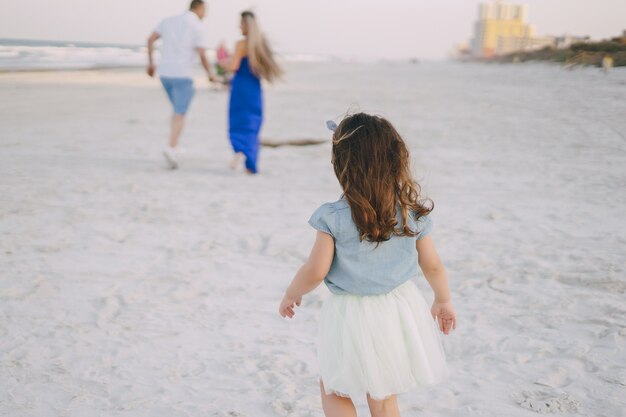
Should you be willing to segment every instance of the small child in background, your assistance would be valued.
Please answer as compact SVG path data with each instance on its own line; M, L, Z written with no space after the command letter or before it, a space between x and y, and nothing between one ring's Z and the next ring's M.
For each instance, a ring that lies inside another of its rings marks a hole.
M347 117L337 126L332 122L327 123L333 131L332 164L344 193L338 201L324 204L314 212L308 223L318 231L309 259L299 270L287 289L279 308L280 316L293 318L303 296L325 281L332 294L324 302L321 313L318 353L321 377L320 384L323 410L327 417L357 416L352 399L366 396L372 416L399 416L396 395L417 387L441 382L447 374L446 360L437 328L447 336L456 326L456 316L451 300L445 269L436 251L430 233L433 225L428 214L432 211L421 198L419 186L411 176L408 149L396 129L382 117L359 113ZM410 280L417 275L418 263L434 294L434 303L430 309L416 285Z
M226 46L224 41L221 41L216 51L216 71L217 75L223 78L223 83L227 83L230 81L229 78L230 75L227 69L231 56Z

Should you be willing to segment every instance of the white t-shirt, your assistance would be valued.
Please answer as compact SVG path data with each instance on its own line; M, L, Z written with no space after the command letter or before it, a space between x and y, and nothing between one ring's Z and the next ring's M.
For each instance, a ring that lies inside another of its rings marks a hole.
M161 55L161 60L158 67L159 75L165 77L192 78L194 71L194 66L198 59L197 48L206 48L207 44L205 34L199 17L194 13L189 10L184 13L164 19L155 30L162 39L162 45L160 49Z

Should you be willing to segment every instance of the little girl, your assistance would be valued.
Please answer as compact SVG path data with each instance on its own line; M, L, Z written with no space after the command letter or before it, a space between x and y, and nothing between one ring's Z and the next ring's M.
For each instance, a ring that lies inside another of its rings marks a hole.
M308 223L318 231L309 259L299 270L287 289L278 311L284 317L293 318L295 306L300 306L302 297L324 281L332 293L322 306L318 352L321 376L320 383L323 409L327 417L357 416L352 398L366 396L372 416L400 416L395 395L416 387L440 382L447 374L445 357L437 327L446 335L456 328L456 317L452 304L445 270L430 236L432 224L428 215L431 211L420 198L420 187L411 176L408 150L403 140L393 126L382 117L359 113L347 117L337 126L329 121L329 127L333 130L332 165L344 193L338 201L324 204L314 212ZM418 288L411 280L417 273L418 263L436 297L430 311Z

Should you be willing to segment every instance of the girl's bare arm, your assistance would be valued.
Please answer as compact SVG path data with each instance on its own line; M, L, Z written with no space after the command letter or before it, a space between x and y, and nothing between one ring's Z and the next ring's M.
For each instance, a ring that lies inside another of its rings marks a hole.
M456 329L456 314L452 305L446 270L436 250L430 235L416 241L416 247L418 254L418 261L423 273L434 293L435 299L431 311L433 318L437 319L440 329L445 335L449 334L451 330Z
M436 250L430 235L416 241L416 248L418 252L418 259L419 265L434 293L436 302L449 302L451 297L448 285L447 273L443 264Z
M279 309L280 316L292 318L294 315L294 307L300 305L302 296L316 288L324 279L330 270L334 254L334 241L332 236L318 230L315 242L308 259L300 268L286 291Z

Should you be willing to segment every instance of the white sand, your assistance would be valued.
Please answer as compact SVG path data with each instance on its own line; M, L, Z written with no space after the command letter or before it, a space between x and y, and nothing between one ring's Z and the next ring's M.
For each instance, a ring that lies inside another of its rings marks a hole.
M293 322L282 321L276 311L283 289L307 254L314 234L305 221L319 204L336 198L340 192L331 171L329 145L262 150L260 176L252 178L227 170L230 151L226 136L226 94L201 89L193 105L183 143L189 149L178 172L166 171L159 153L166 135L169 106L158 84L135 71L70 73L0 74L0 416L250 416L320 416L315 349L317 315L326 291L323 287L307 297ZM362 64L327 64L289 64L287 82L268 90L265 135L274 138L327 137L324 120L338 117L350 106L387 115L400 129L414 150L415 170L436 204L434 237L449 270L461 327L445 343L453 373L448 383L400 398L404 416L533 416L537 411L568 416L618 417L626 415L626 220L626 70L605 77L593 68L568 71L544 65L509 66ZM428 299L433 298L424 280L419 282ZM360 401L360 415L368 415Z

